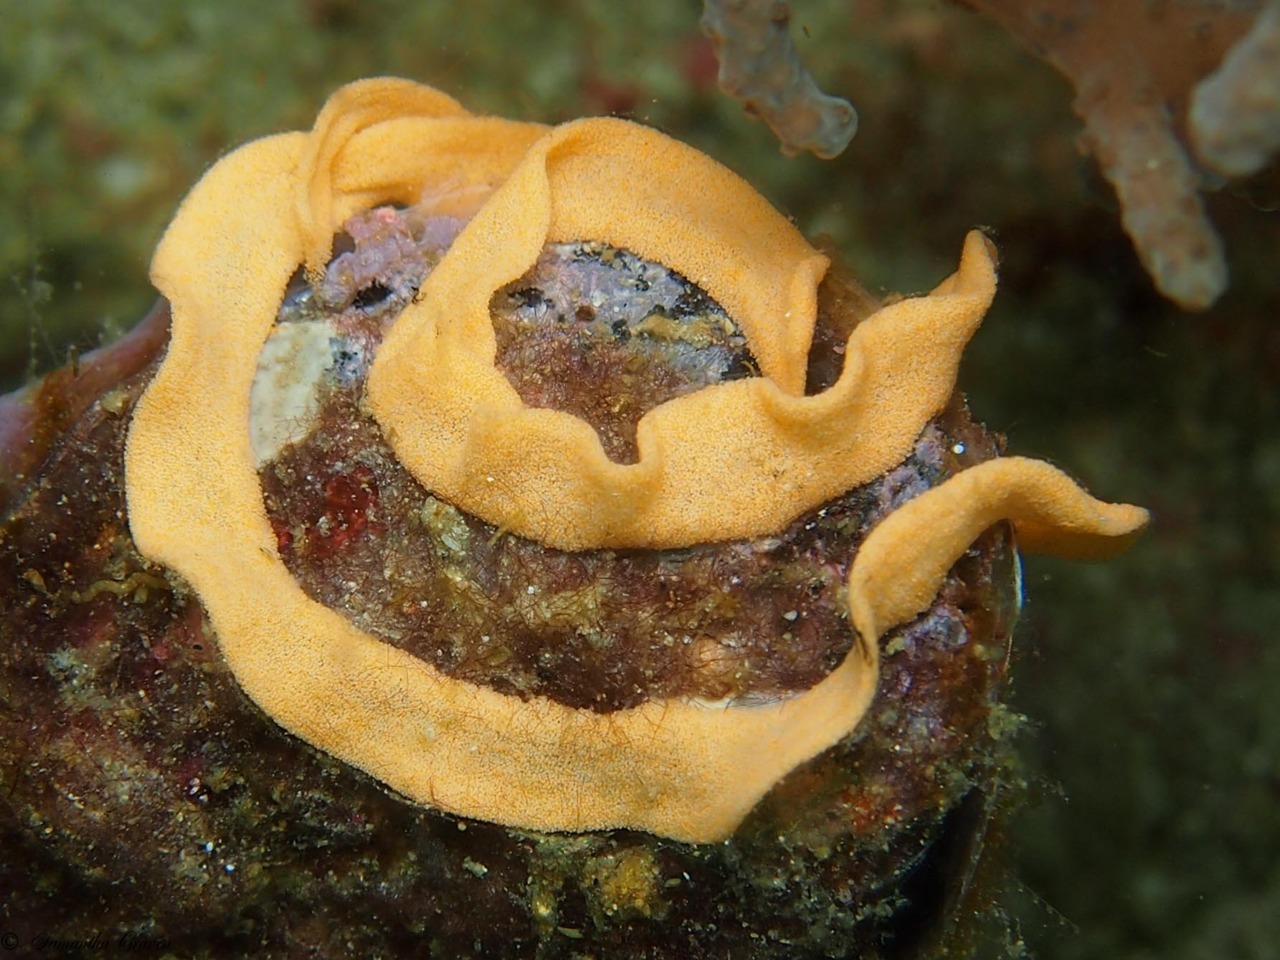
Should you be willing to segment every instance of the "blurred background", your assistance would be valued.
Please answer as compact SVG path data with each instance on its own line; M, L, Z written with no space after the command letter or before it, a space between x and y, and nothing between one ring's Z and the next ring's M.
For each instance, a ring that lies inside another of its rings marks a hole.
M925 291L954 269L966 229L986 227L1002 250L1001 293L967 356L960 380L977 416L1008 437L1009 450L1057 462L1102 497L1151 507L1155 525L1124 558L1098 567L1028 558L1027 602L1016 642L1011 698L1021 715L1026 796L991 839L995 864L985 895L1008 916L1007 954L1047 958L1280 958L1280 469L1280 180L1273 170L1206 200L1227 247L1232 287L1212 311L1187 315L1156 295L1119 225L1114 194L1080 147L1069 85L993 25L955 4L922 0L796 0L792 35L823 88L854 101L862 120L852 146L836 161L783 157L771 133L715 89L716 57L699 30L695 0L591 0L426 2L401 0L189 0L164 4L133 0L3 0L0 12L0 390L10 389L127 330L155 298L146 278L149 253L185 191L219 154L254 136L308 126L329 91L356 77L392 73L440 86L474 111L548 122L607 112L636 118L694 144L745 176L811 236L825 236L873 293Z

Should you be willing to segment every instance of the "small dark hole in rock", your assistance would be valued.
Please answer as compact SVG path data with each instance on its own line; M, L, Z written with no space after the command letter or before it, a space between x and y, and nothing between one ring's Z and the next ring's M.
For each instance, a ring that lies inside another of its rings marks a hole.
M535 287L528 287L512 291L510 295L514 302L521 307L528 307L546 304L546 299L541 290Z
M346 253L354 252L356 248L356 244L354 238L344 230L335 234L332 243L330 264L334 260Z
M363 310L377 305L391 296L391 292L386 286L376 281L357 293L353 301L353 305Z
M740 355L735 355L723 376L723 381L729 381L757 376L759 372L754 368L752 360L748 357Z

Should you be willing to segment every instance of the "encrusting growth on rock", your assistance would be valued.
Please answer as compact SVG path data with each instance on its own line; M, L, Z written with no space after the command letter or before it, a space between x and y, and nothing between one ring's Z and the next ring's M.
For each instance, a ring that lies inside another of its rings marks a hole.
M421 803L463 815L536 830L573 831L628 827L695 843L723 839L781 777L854 731L876 692L880 634L928 605L957 555L987 526L1010 517L1036 545L1058 548L1051 531L1099 549L1122 546L1145 521L1145 511L1099 503L1051 468L1012 458L974 466L887 513L853 559L848 601L858 636L844 659L811 688L763 703L675 697L602 713L461 680L378 637L304 592L280 557L286 536L268 519L248 427L256 362L298 269L322 270L336 234L351 215L384 204L414 205L468 221L371 358L367 406L397 457L428 493L508 534L564 551L683 547L765 535L900 464L953 395L958 358L995 292L993 250L980 234L969 235L958 272L929 294L885 307L854 327L844 348L844 368L831 386L806 397L806 369L826 260L741 180L705 156L640 126L615 120L584 120L553 128L471 116L449 98L405 81L376 78L336 92L311 131L257 140L222 159L189 194L155 254L151 277L173 307L170 350L135 411L125 456L128 517L139 550L185 576L208 612L222 653L247 694L280 725ZM610 461L590 425L565 411L528 407L498 369L489 304L496 291L527 273L546 244L596 240L670 267L716 299L742 331L760 375L707 385L653 407L637 424L635 464ZM341 496L372 498L369 476Z

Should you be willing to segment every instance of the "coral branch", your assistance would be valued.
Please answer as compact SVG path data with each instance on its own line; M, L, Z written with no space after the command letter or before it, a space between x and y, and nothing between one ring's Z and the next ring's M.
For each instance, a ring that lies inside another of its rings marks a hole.
M718 81L721 91L742 103L748 112L764 120L781 142L783 151L790 155L806 149L827 160L841 154L857 131L858 114L848 101L823 93L801 61L789 33L790 7L784 0L705 0L702 28L715 45L720 63Z
M1280 149L1280 0L1273 0L1259 16L1252 29L1230 52L1219 69L1199 84L1194 92L1188 116L1190 136L1197 155L1205 166L1226 176L1247 176L1260 170Z
M1077 89L1075 108L1086 126L1082 144L1092 152L1122 205L1122 221L1158 291L1188 309L1207 309L1227 287L1227 272L1222 245L1200 202L1200 177L1177 132L1193 89L1248 27L1250 0L1237 4L1208 0L1185 4L1145 3L1140 0L966 0L966 4L994 20L1065 75ZM1275 50L1263 42L1232 54L1231 78L1212 107L1224 129L1248 137L1258 121L1239 113L1253 97L1239 85L1253 82L1270 67L1274 75ZM1277 79L1270 75L1270 112L1260 103L1256 116L1265 113L1274 135Z
M1207 309L1227 287L1228 275L1222 243L1204 209L1199 193L1199 176L1175 134L1170 113L1146 73L1110 62L1079 84L1076 107L1085 122L1084 141L1115 190L1121 206L1121 220L1143 264L1159 291L1185 308Z

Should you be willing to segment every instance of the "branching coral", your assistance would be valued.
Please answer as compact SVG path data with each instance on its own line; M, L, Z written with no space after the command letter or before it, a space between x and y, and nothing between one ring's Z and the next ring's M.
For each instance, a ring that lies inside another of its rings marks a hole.
M1260 170L1280 149L1280 0L1271 0L1248 33L1230 52L1219 69L1198 85L1192 99L1188 119L1192 141L1198 156L1207 167L1228 177L1246 176Z
M713 40L720 62L718 82L722 91L744 104L746 109L766 122L781 142L785 153L809 150L823 158L836 157L847 147L857 130L857 113L848 101L823 93L801 61L789 33L790 9L785 0L706 0L702 22L703 31Z
M1221 295L1229 280L1222 244L1200 200L1201 177L1178 135L1194 88L1249 26L1248 4L1200 3L1095 2L1091 0L966 0L966 4L989 16L1061 71L1076 87L1075 107L1085 124L1084 144L1097 159L1120 199L1122 221L1157 289L1186 309L1205 309ZM1274 35L1274 10L1260 21L1256 37L1236 52L1223 76L1196 94L1198 106L1188 121L1207 161L1215 163L1203 150L1231 150L1225 139L1243 137L1255 143L1249 148L1254 164L1279 122L1275 92L1275 56L1266 37Z
M1215 302L1229 284L1223 244L1206 213L1200 193L1223 177L1247 176L1263 168L1280 146L1280 2L1271 1L1248 29L1260 0L1227 3L1216 0L1174 4L1121 0L958 0L994 20L1064 74L1076 88L1075 108L1086 126L1081 143L1093 154L1120 201L1122 222L1157 289L1184 308L1202 310ZM806 148L825 158L844 150L856 127L856 114L847 103L822 94L800 62L786 30L790 12L785 3L707 0L703 25L720 52L720 87L767 121L789 153ZM1209 184L1196 161L1211 175Z

